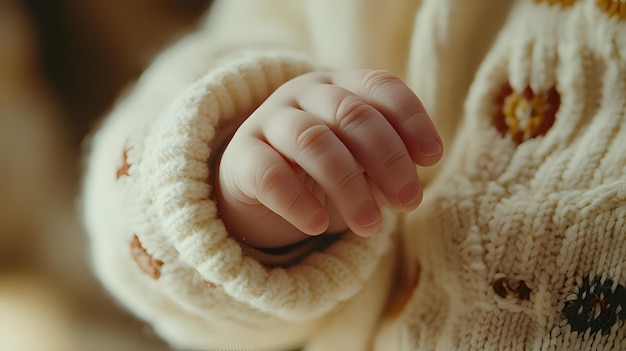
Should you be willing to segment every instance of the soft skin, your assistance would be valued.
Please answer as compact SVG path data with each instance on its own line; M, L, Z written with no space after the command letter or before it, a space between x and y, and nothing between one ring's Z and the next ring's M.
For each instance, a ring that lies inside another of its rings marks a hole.
M289 245L313 235L344 232L348 229L361 236L371 236L380 225L380 205L388 204L401 211L410 211L417 207L422 197L422 188L417 175L415 165L429 166L437 162L442 154L442 143L429 117L418 98L400 79L385 71L358 70L342 72L313 72L295 78L278 88L239 128L223 153L216 178L221 216L230 231L249 245L266 248Z

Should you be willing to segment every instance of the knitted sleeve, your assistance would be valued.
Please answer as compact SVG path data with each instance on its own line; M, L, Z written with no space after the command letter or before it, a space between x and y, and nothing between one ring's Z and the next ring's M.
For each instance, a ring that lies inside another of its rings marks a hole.
M220 218L212 195L210 163L217 150L234 128L283 83L315 68L304 56L283 50L233 50L234 45L211 45L201 33L182 41L157 59L126 98L117 105L90 139L82 197L83 218L89 236L93 268L105 287L128 309L151 325L159 335L175 347L197 349L225 348L286 349L309 345L309 350L325 348L321 336L333 337L341 329L352 342L359 338L365 342L384 301L392 262L389 254L395 217L385 211L380 233L367 240L349 233L306 256L290 267L272 267L259 261L259 254L230 237ZM330 330L343 320L351 320L349 327ZM367 309L354 307L363 303L369 304Z

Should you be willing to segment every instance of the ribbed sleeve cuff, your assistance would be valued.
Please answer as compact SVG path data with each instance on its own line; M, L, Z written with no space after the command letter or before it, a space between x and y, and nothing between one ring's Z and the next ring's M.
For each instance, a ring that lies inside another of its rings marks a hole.
M381 258L391 245L391 234L395 225L395 216L385 209L380 233L367 240L347 232L322 251L314 251L289 268L273 267L264 264L228 234L220 218L212 194L209 162L223 141L219 133L244 119L280 85L296 76L312 70L313 66L300 57L291 53L246 53L197 80L176 102L151 121L143 117L145 123L126 121L119 112L94 135L85 179L83 200L85 223L91 239L95 270L108 288L132 310L149 320L160 307L151 303L138 291L145 291L146 285L160 292L187 313L211 320L216 316L228 319L237 314L253 325L255 318L266 326L269 317L284 321L304 322L321 316L356 294L373 273ZM128 278L130 270L137 279Z

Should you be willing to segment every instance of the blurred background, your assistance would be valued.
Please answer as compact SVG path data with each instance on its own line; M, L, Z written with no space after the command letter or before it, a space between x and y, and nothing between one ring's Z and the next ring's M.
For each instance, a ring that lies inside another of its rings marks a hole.
M136 79L159 51L184 34L194 29L211 6L208 0L0 0L0 351L22 351L39 350L56 351L165 350L169 349L145 325L122 310L109 298L90 273L85 240L74 203L79 190L82 140L115 101L116 97Z

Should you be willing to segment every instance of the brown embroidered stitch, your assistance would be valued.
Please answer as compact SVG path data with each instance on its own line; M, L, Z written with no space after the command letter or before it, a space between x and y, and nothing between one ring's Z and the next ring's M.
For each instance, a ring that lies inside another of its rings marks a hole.
M216 284L206 280L204 282L206 286L210 288L210 289L214 289L218 287L218 285L216 285Z
M534 0L535 3L546 3L551 6L557 5L561 5L564 8L568 7L573 5L577 0Z
M523 92L517 92L507 83L501 89L500 94L495 98L496 111L493 117L493 124L503 137L507 135L511 136L515 144L518 145L526 141L539 136L545 135L555 122L556 114L560 106L561 99L559 94L554 86L548 91L537 94L530 87L526 87Z
M157 259L154 259L143 247L137 235L134 235L131 244L131 253L133 258L143 272L155 279L159 279L161 273L161 269L163 262Z
M514 297L520 300L530 300L530 290L526 284L523 280L512 280L504 278L499 278L492 285L495 293L502 298L506 298L509 296Z
M626 1L622 0L597 0L596 4L602 11L606 13L609 17L618 16L620 20L626 20Z
M116 179L120 179L123 176L129 176L128 172L131 166L127 159L127 153L128 149L124 149L123 154L122 152L123 163L121 167L117 169L116 175Z

